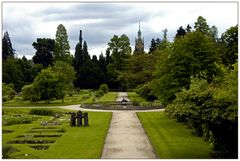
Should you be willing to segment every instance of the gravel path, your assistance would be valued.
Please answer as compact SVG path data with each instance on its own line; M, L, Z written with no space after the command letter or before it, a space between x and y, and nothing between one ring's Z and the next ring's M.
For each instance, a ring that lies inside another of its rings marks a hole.
M120 102L124 99L129 102L131 100L129 100L127 92L118 92L118 96L116 100L116 102Z
M104 147L101 159L156 159L156 156L151 145L147 136L145 133L143 128L135 112L127 112L123 111L125 112L113 112L112 118L109 130L106 138Z
M151 145L147 136L145 133L141 123L140 122L135 112L118 111L118 112L114 111L116 112L113 112L109 130L106 138L102 155L101 159L152 159L156 158L156 156ZM122 99L124 99L128 101L130 101L127 96L127 92L119 92L116 101L121 103Z

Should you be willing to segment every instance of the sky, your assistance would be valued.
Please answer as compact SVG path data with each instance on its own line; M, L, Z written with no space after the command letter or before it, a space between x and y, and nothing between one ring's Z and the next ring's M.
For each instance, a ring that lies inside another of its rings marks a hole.
M186 3L166 3L160 2L149 3L145 2L141 3L125 3L127 2L117 3L110 2L104 3L89 3L48 3L44 2L40 3L19 3L13 2L9 3L5 2L2 5L2 33L8 31L13 47L16 51L18 57L22 57L24 54L29 60L35 54L35 50L32 46L32 43L38 39L36 38L50 38L55 39L56 30L59 24L63 24L67 31L71 54L74 54L75 47L78 42L79 36L79 31L82 30L83 34L83 39L88 43L88 50L90 55L101 55L101 51L104 55L107 48L107 44L114 35L120 36L124 33L129 37L132 49L134 51L135 41L139 27L139 21L141 24L141 29L145 44L144 45L145 51L149 51L149 46L152 38L158 38L162 39L163 35L162 30L167 29L167 37L169 41L173 40L177 30L182 25L184 29L189 23L192 28L197 20L198 16L203 16L210 27L214 25L218 28L218 36L219 36L232 26L235 26L238 22L237 3L230 2L226 3L205 3L188 2Z

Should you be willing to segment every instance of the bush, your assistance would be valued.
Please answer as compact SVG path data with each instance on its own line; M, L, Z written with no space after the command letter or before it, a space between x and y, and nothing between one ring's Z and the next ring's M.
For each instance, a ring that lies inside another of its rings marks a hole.
M99 91L102 91L104 93L108 93L109 89L107 85L108 84L103 84L101 85L100 86Z
M17 149L10 145L5 145L5 143L2 147L2 159L9 159L10 158L10 154L14 152L19 151Z
M2 101L7 101L6 98L11 100L12 99L15 97L16 93L14 89L14 85L11 83L12 84L7 84L3 83L2 86L2 93L4 100Z
M50 116L54 116L55 112L53 110L49 109L31 109L29 113L31 115L41 115Z
M13 116L15 117L4 117L3 120L3 125L10 126L8 125L21 124L30 124L32 122L32 118L24 116L17 117Z
M136 92L138 94L143 97L147 100L152 101L156 99L157 99L154 95L151 88L150 83L146 83L148 84L144 84L137 87Z
M103 96L104 95L103 91L99 90L95 92L95 97L99 97L98 98Z
M171 117L175 118L179 121L185 122L188 126L194 130L194 134L212 142L214 151L211 155L215 158L238 158L238 89L238 79L237 64L235 64L234 70L227 70L222 67L223 73L222 77L216 77L213 82L209 84L206 79L191 78L191 82L190 89L186 90L185 88L182 92L176 94L176 99L172 103L167 105L165 112Z

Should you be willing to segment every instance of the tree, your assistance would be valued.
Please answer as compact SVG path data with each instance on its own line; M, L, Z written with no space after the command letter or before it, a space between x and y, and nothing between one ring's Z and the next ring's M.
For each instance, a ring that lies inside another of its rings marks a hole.
M75 53L73 61L73 65L75 69L77 72L78 73L80 68L83 64L82 48L82 39L83 41L82 36L82 30L80 30L79 41L76 46L75 49Z
M38 74L34 80L33 84L34 90L35 93L36 91L36 95L39 96L40 100L45 100L46 103L49 103L51 99L55 98L59 98L59 90L58 92L59 86L60 78L58 73L54 72L51 68L51 67L44 69Z
M237 61L238 57L238 25L237 25L233 27L230 27L227 31L222 34L220 41L220 43L222 47L222 56L221 54L223 64L231 68L233 64Z
M130 44L129 38L124 34L119 37L116 35L113 36L108 44L108 50L112 51L111 52L111 57L115 66L116 69L118 70L122 70L123 66L123 63L124 59L129 58L130 55L132 50Z
M72 66L65 62L61 61L56 61L53 66L52 68L53 72L57 73L58 75L59 82L58 87L58 92L62 100L63 103L64 101L64 96L65 96L67 92L71 92L73 89L73 82L75 78L75 74L74 69Z
M99 88L99 90L103 92L104 93L108 93L109 89L107 85L108 84L101 84Z
M52 65L53 61L53 57L54 47L55 41L53 39L43 38L37 38L37 42L35 42L31 45L36 49L36 52L32 59L35 64L42 64L44 68L49 67L47 66Z
M186 28L186 32L188 33L191 32L192 27L188 24Z
M164 104L168 103L175 99L175 93L179 92L183 88L188 89L190 84L190 76L197 76L201 77L201 73L204 72L206 73L206 78L210 83L217 74L218 74L218 70L215 63L220 62L219 53L216 45L212 38L208 37L200 31L192 32L187 34L184 38L180 39L176 39L173 44L172 49L165 50L166 54L161 56L164 56L158 64L157 71L157 79L154 80L155 87L153 87L154 92L158 97Z
M7 99L11 99L10 100L14 98L16 94L15 89L14 91L14 86L11 82L11 84L7 84L3 83L2 86L2 92L3 102L7 100Z
M204 17L200 16L199 16L197 20L197 22L195 22L195 26L194 27L196 31L199 31L207 35L209 35L209 33L210 29L208 24L207 23L206 19Z
M76 80L74 82L75 87L82 88L86 88L85 83L84 85L83 79L84 77L88 77L88 76L85 70L87 67L88 70L88 68L86 65L86 64L89 65L89 63L86 63L91 60L89 55L88 50L87 42L85 40L82 45L82 40L83 42L82 34L82 30L80 30L79 41L77 45L76 46L75 54L73 62L74 68L76 71Z
M15 52L13 48L12 49L12 45L11 40L7 31L4 33L4 36L2 40L2 58L4 61L9 57L14 57Z
M210 35L216 42L218 38L218 30L216 26L213 26L211 27L209 33L210 31Z
M69 62L70 64L72 63L71 60L70 52L69 49L70 51L70 46L69 44L67 32L65 27L61 24L59 24L57 28L55 42L54 59L56 60L60 60Z
M233 70L230 70L221 65L219 67L220 71L220 75L214 78L215 80L211 83L204 79L201 79L194 77L191 78L191 84L189 89L184 89L180 92L176 94L176 99L170 104L166 105L166 114L171 117L175 118L179 121L186 123L190 128L193 128L195 134L202 137L206 140L210 141L213 145L213 151L211 155L215 158L238 158L238 142L237 144L238 136L238 86L238 78L237 62L234 66Z
M111 56L110 50L108 48L106 51L106 66L111 63L113 63Z
M16 91L17 92L21 91L22 86L23 88L24 82L24 75L23 75L21 67L17 60L18 59L12 58L8 58L4 63L3 61L2 78L3 83L10 84L10 83L14 84L14 88Z
M40 92L37 91L37 89L35 89L33 84L29 84L31 85L27 85L23 86L22 90L21 91L23 100L30 100L32 102L36 102L37 102L37 104L40 99Z
M126 62L126 66L125 68L119 75L121 82L122 86L126 88L124 89L133 89L140 85L150 81L153 79L153 72L155 68L153 64L155 64L155 57L151 54L141 54L137 55L132 55Z
M151 53L157 49L157 45L154 38L151 40L150 48L149 49L149 53Z
M186 35L186 31L184 30L182 26L181 25L177 31L177 33L175 37L175 38L179 38Z
M90 60L90 56L88 52L88 48L86 40L85 42L84 40L82 52L83 56L83 62L88 62L86 61Z

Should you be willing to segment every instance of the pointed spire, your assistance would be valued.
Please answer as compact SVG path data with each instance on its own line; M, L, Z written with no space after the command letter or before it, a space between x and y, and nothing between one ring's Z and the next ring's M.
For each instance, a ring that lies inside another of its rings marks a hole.
M139 28L138 35L138 39L141 39L141 35L140 24L140 20L139 22Z
M80 30L79 41L82 45L82 30Z

